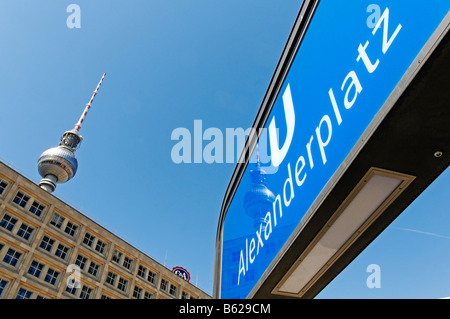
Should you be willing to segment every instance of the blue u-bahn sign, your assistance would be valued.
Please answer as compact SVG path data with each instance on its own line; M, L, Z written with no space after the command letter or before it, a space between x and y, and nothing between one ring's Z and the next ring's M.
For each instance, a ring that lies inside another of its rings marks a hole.
M275 174L265 174L257 164L249 163L227 208L222 214L224 219L220 228L219 263L216 267L219 298L246 298L261 279L300 222L306 222L303 218L319 197L329 182L334 179L351 154L355 154L355 147L371 136L369 130L382 120L385 104L436 30L448 19L450 4L449 0L434 0L428 3L417 0L378 1L352 0L322 0L318 3L273 105L264 127L269 133L271 164L278 169Z

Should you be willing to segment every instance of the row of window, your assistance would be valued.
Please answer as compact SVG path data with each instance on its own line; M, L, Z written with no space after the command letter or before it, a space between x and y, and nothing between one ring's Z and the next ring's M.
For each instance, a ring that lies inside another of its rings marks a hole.
M24 222L21 222L21 224L17 231L13 232L15 228L16 224L18 224L18 219L14 217L7 213L6 212L0 222L0 226L9 231L26 240L29 240L35 230L35 229ZM44 235L39 245L39 247L48 252L52 253L53 248L56 247L55 250L54 255L62 259L62 260L66 260L69 251L69 247L53 239L46 235Z
M30 201L31 197L23 192L19 190L14 197L13 202L33 215L39 217L41 217L43 211L47 207L35 199ZM61 230L68 235L75 238L78 229L78 225L74 224L72 221L68 220L64 217L57 213L54 213L50 222L54 227ZM8 183L0 179L0 196L3 193ZM28 205L29 201L32 204Z
M68 284L65 291L72 295L79 297L81 299L91 299L93 295L93 288L87 287L89 286L84 285L80 287L72 287ZM16 296L16 299L32 299L36 295L36 299L47 299L41 295L37 294L31 290L26 288L20 287ZM9 283L7 280L0 278L0 298L1 298Z
M30 201L30 196L29 196L25 194L20 191L18 191L14 199L13 198L13 202L19 205L20 207L24 208L27 206L29 199ZM42 213L45 208L45 206L36 200L33 200L28 210L32 213L38 217L40 217Z
M105 282L114 287L125 293L127 292L128 284L128 280L122 277L120 277L116 274L113 272L109 271L106 278Z
M129 281L113 272L114 271L109 271L106 278L105 282L123 292L127 294L128 285ZM171 283L167 280L161 277L160 290L161 290L173 296L173 297L177 297L177 293L178 289L177 286ZM146 291L142 295L143 289L136 285L133 291L133 297L139 299L143 297L146 299L151 299L151 294ZM147 279L150 283L155 284L155 280L156 274L148 270L148 274ZM145 279L145 275L147 274L147 270L144 266L139 266L138 275ZM187 298L188 294L186 293L181 296Z
M50 237L46 235L44 235L39 245L39 247L46 251L55 255L63 260L66 260L69 253L70 248Z
M82 299L91 299L95 290L85 285L81 286L82 285L67 284L65 291L69 293ZM119 277L115 274L110 272L107 277L106 282L110 285L124 292L128 291L127 290L128 284L128 280L124 278ZM133 298L138 299L152 299L153 295L148 291L144 291L141 287L135 286L132 294ZM103 294L100 299L110 299L109 296Z
M90 299L92 298L94 289L85 285L81 286L81 288L75 285L67 285L66 289L65 291L74 296L78 296L81 299Z
M7 230L11 232L13 232L14 229L18 221L18 219L7 213L5 213L0 222L0 227L2 227ZM29 240L31 236L35 229L27 224L23 222L22 222L19 228L15 233L18 236L25 239L25 240Z
M70 236L74 237L79 227L55 211L50 221L50 225L54 226L54 227L63 231ZM105 256L107 244L90 233L86 232L82 243ZM121 265L127 269L131 270L132 264L132 259L127 256L125 256L120 252L116 250L112 258L113 261ZM15 203L21 207L26 208L27 204L31 197L20 191L18 191L13 201ZM29 209L31 213L39 217L40 217L45 207L44 205L35 200L34 200ZM2 220L0 226L7 228L11 231L18 219L13 218L13 222L8 221L12 218L9 214L5 221ZM2 194L8 183L0 179L0 195ZM33 230L32 228L28 230L27 240L29 238ZM27 225L22 226L26 227Z
M2 227L8 231L15 234L20 237L26 240L29 240L35 230L35 228L31 226L24 222L21 222L20 228L15 231L14 230L18 224L18 219L9 213L5 213L0 221L0 227ZM71 236L74 236L78 227L71 222L67 222L65 226L64 232ZM52 218L51 224L54 224ZM59 215L56 212L55 215Z
M96 251L105 256L107 244L103 241L97 238L93 235L87 232L86 232L83 240L83 244L94 249Z
M143 288L136 286L134 288L133 294L133 298L138 299L153 299L153 295L149 292L148 291L144 291Z
M78 230L78 226L60 214L55 212L50 220L49 224L74 238ZM88 232L86 232L82 242L86 246L105 256L107 251L107 243ZM116 250L113 253L112 260L119 265L131 271L133 266L133 259ZM18 220L10 215L9 214L5 214L0 222L0 226L12 232ZM35 229L25 223L22 223L19 230L15 234L29 241ZM13 202L23 208L27 208L27 205L30 200L30 196L19 190L13 200ZM33 199L33 202L29 208L29 211L36 216L40 217L45 206ZM0 195L3 193L8 184L4 181L0 179Z
M70 294L78 297L81 299L91 299L93 296L94 289L85 285L80 287L68 285L65 291ZM133 298L138 299L152 299L153 295L149 292L145 291L141 288L135 285L133 293ZM35 293L22 287L18 289L18 294L16 295L16 299L31 299ZM0 299L2 296L3 292L8 284L8 281L4 280L0 277ZM182 299L189 299L189 295L184 291L182 294ZM35 299L44 299L46 298L38 294ZM100 299L109 299L111 298L103 294Z
M44 210L45 210L46 206L35 199L30 201L31 197L23 192L19 190L13 199L13 203L17 204L20 207L31 213L33 216L41 217ZM78 229L78 226L64 217L57 213L54 213L50 222L50 224L66 233L67 234L74 238ZM8 183L0 179L0 195L2 195ZM27 204L32 203L29 205Z
M121 252L119 250L115 249L112 256L112 261L120 265L129 270L131 270L132 269L133 261L131 258L125 255Z
M17 218L8 213L5 213L0 221L0 226L6 230L28 241L31 237L36 228L31 226L24 222L20 222L20 227L17 228L16 225L19 225ZM45 235L40 245L40 247L50 252L53 247L55 240L48 237ZM60 243L55 254L59 257L65 260L68 252L69 248ZM101 254L105 254L106 243L98 239L94 249ZM70 235L76 231L77 227L72 222L68 222L65 228L65 232ZM54 217L50 223L56 227L60 228L61 224L61 219L59 214L55 213ZM84 238L83 243L92 248L93 239L94 237L88 233L86 233Z
M82 270L95 277L97 277L99 273L100 265L93 261L88 259L88 258L81 254L78 254L77 258L75 262L76 265L79 266L80 270Z
M50 225L54 226L56 228L61 230L68 235L72 237L76 237L75 236L79 227L64 217L57 213L54 213L50 222Z
M61 278L61 272L37 260L32 260L31 264L27 271L28 274L42 280L51 285L56 286L59 278ZM4 263L14 267L16 267L22 255L22 253L10 247L4 254L3 252L4 244L0 243L0 254ZM129 281L126 279L112 272L109 272L105 282L114 287L126 293L127 291ZM87 299L91 297L92 289L86 286L83 286L80 292L80 298ZM87 263L87 259L81 255L78 255L76 263L82 270L86 269ZM91 261L89 265L88 272L97 277L99 267L100 266ZM78 295L78 287L69 284L66 288L67 292L73 295ZM2 296L3 292L8 282L0 278L0 297ZM18 296L22 299L29 299L31 296L31 292ZM150 295L146 294L146 297L150 298Z
M43 281L52 285L55 286L59 278L60 278L61 272L56 270L41 263L35 260L33 260L27 272L29 274L39 279L43 279ZM41 278L41 276L44 272L45 274L44 278Z
M47 299L41 295L37 294L31 290L20 287L17 294L15 299L32 299L35 294L36 296L35 300L36 299ZM79 295L79 298L84 299L91 299L92 295L93 289L87 286L83 285L81 289L81 291ZM3 292L6 288L9 282L0 278L0 299L2 296ZM77 296L78 294L78 290L79 289L75 288L72 289L68 286L66 289L67 292L73 295Z
M66 261L70 248L50 237L46 235L44 235L39 245L40 248ZM75 264L79 266L81 270L85 271L96 278L99 273L100 265L90 259L88 264L88 258L79 253L78 255ZM112 286L114 286L126 294L129 281L121 277L118 278L117 273L109 272L105 281ZM3 262L15 267L23 253L17 251L10 247L4 257ZM150 283L155 284L156 274L142 265L139 265L138 276L146 280ZM162 278L160 289L176 297L177 295L177 287ZM44 265L37 262L33 261L28 273L34 275L38 279L44 266ZM59 272L52 270L47 275L44 281L54 284L58 280ZM131 260L124 256L123 265L125 267L131 266ZM121 257L115 260L117 263L121 261ZM51 281L47 280L49 276L53 277ZM0 244L0 252L4 244Z
M52 285L56 285L56 283L61 273L61 272L49 267L45 267L45 265L35 260L33 260L27 272L27 273L36 277L37 278L41 279L41 274L47 271L43 279L45 283L46 282ZM10 266L17 267L20 259L22 257L23 253L11 247L3 249L6 246L2 243L0 243L0 257L3 263Z
M28 211L33 215L40 218L42 214L46 207L46 206L35 199L32 199L31 196L30 196L19 190L13 199L13 202L22 208ZM8 184L4 181L0 179L0 197L4 192Z
M33 260L28 270L28 274L35 276L37 278L41 279L41 275L46 269L47 273L43 279L43 281L55 286L61 273L53 268L47 267L43 264L35 260ZM109 270L105 282L123 292L127 293L129 281L113 272ZM97 276L99 271L99 265L92 261L91 260L87 269L87 258L80 254L77 257L76 264L83 270L85 270L94 276ZM14 267L16 267L20 258L23 254L12 248L9 248L3 258L3 262ZM177 296L177 287L165 279L161 279L160 289L170 294L175 297ZM50 244L51 239L45 235L41 243L41 247L47 250ZM155 278L155 273L148 271L149 276L146 279L154 284ZM146 271L145 267L141 267L140 270L141 277ZM3 249L4 245L0 243L0 254Z
M165 292L170 294L171 295L175 297L177 296L177 288L176 286L172 284L168 281L164 279L161 279L160 289Z
M65 291L68 293L81 299L91 299L93 296L94 289L90 287L85 285L80 286L72 285L67 285ZM16 296L16 299L31 299L35 296L35 299L47 299L41 295L37 294L31 290L26 288L20 287ZM1 299L9 283L6 279L0 278L0 297ZM152 298L152 295L146 292L144 298L148 299ZM35 265L32 271L36 274L40 271L35 268L39 266ZM102 294L101 299L108 299L110 298Z
M0 227L23 239L28 241L33 240L33 235L36 231L35 227L17 219L11 213L5 213L0 221ZM38 247L53 255L67 261L71 248L59 241L45 234L40 242ZM40 218L46 206L30 196L19 190L14 197L13 202L23 209ZM79 226L55 211L49 223L50 225L71 237L75 237L79 228ZM86 232L82 241L83 245L106 257L108 244L106 242L89 232ZM79 254L75 262L83 271L95 277L99 275L100 265L84 256ZM120 266L132 272L134 260L117 249L113 251L111 260ZM15 268L22 254L22 253L9 247L8 251L4 251L0 258L5 263ZM128 288L128 281L124 278L118 277L114 273L110 272L107 277L106 282L120 290L126 292ZM140 264L136 275L155 286L156 274ZM176 297L177 293L177 287L162 278L160 289ZM136 286L133 292L134 298L150 298L152 295ZM6 181L0 179L0 196L2 196L8 185ZM50 281L56 282L60 273L56 272L45 276ZM184 291L181 298L188 296ZM39 274L39 266L35 271ZM89 295L89 289L84 292ZM0 252L3 247L0 243Z
M91 299L93 296L94 289L88 286L84 285L71 285L67 284L65 291L68 293L81 299ZM138 299L152 299L153 295L149 292L145 291L141 288L135 285L133 293L133 298ZM21 287L16 295L16 299L31 299L35 293L28 289ZM0 299L6 289L6 288L9 283L7 280L0 278ZM42 296L37 294L36 299L46 299ZM107 296L102 294L101 299L111 299ZM32 271L37 271L36 269Z
M55 269L37 260L32 261L26 273L37 278L52 286L56 286L58 281L61 277L61 271ZM111 286L116 288L124 293L128 292L129 280L109 270L105 282ZM5 264L16 267L22 255L22 253L10 247L3 253L4 244L0 244L0 256ZM76 263L81 269L86 271L94 276L98 276L99 265L92 261L88 265L86 256L78 255ZM87 286L79 287L67 284L66 292L79 297L83 299L89 299L92 295L92 288ZM176 298L177 296L177 287L165 279L161 279L160 289ZM139 286L135 285L133 292L133 298L142 299L152 299L152 294ZM8 282L0 278L0 298ZM148 280L154 284L155 279L155 273L148 271ZM184 299L191 298L188 293L183 291L181 298ZM28 299L32 296L20 295L21 299ZM141 267L141 275L147 273Z
M32 299L34 294L35 294L33 291L25 289L26 288L21 287L18 291L18 294L16 295L16 299ZM35 299L47 299L42 296L38 294Z
M138 270L137 274L138 276L152 284L155 284L156 277L156 273L152 272L152 271L147 269L145 266L141 265L140 264Z

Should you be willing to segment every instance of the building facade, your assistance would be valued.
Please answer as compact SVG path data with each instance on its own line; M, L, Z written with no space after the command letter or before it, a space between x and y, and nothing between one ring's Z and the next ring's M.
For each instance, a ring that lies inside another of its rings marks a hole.
M0 299L71 299L75 298L92 299L210 299L209 295L178 276L170 270L61 200L43 189L10 167L0 161Z

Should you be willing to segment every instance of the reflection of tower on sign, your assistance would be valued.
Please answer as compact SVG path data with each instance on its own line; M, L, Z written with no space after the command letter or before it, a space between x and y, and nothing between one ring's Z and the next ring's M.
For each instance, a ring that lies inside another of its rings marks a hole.
M78 163L74 153L82 140L82 136L79 134L79 130L90 107L93 100L96 95L101 84L106 74L104 73L91 98L85 108L79 120L73 129L64 133L58 146L51 148L43 152L38 160L38 172L43 177L39 184L39 186L49 192L53 192L55 189L57 184L66 182L75 176L78 167Z
M266 183L266 173L261 167L259 157L259 150L258 148L257 161L255 169L251 170L250 174L252 185L251 189L245 194L244 201L244 208L247 215L253 219L254 223L254 227L258 230L260 229L260 225L263 224L263 230L267 222L265 219L266 213L272 211L273 203L275 199L274 194L267 188Z

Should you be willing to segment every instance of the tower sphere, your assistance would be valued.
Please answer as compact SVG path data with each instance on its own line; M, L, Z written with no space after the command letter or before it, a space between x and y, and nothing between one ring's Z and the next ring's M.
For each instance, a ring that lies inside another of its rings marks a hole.
M49 191L53 191L55 188L57 183L64 183L66 182L75 176L78 166L78 162L74 154L74 151L82 139L78 132L73 130L64 133L60 145L49 149L42 153L38 160L38 172L43 178L40 183L40 186Z
M255 228L258 229L261 223L264 225L266 224L265 217L268 211L271 211L272 207L272 203L274 202L275 198L274 194L267 188L266 183L266 172L260 167L260 163L258 161L256 168L250 172L251 179L252 185L251 189L245 194L244 201L244 209L247 215L253 219Z
M66 148L59 146L48 149L42 153L38 161L38 171L41 176L45 177L50 174L56 177L58 183L63 183L75 176L78 165L77 159L75 157L74 153Z

